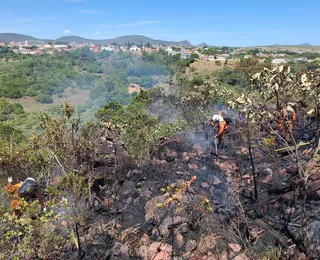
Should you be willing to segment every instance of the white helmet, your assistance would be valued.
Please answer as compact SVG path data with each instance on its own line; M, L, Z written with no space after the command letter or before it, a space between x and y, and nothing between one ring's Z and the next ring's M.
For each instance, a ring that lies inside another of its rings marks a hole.
M219 122L224 121L223 117L220 115L214 115L213 114L212 119L214 122Z

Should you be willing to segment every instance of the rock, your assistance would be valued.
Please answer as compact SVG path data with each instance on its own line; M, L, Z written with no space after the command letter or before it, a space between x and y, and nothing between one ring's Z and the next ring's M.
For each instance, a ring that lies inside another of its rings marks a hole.
M297 257L299 257L296 259L303 260L307 260L307 256L303 253L299 253Z
M203 260L220 260L220 258L219 258L213 254L214 253L210 250L211 251L208 251L206 255L201 258Z
M305 142L310 141L312 139L312 135L311 135L308 133L303 133L301 137L301 139Z
M128 246L124 245L119 242L116 242L113 247L112 250L113 255L118 256L127 256L128 254L128 250L129 252Z
M169 245L161 242L154 242L150 245L149 250L149 255L153 256L158 252L160 251L161 252L165 251L166 252L170 255L172 251L172 246Z
M194 144L192 148L195 150L196 150L198 156L201 156L205 154L206 152L205 148L198 144Z
M195 240L188 240L186 246L186 250L187 252L191 252L196 249L197 244Z
M188 164L189 169L194 170L194 169L198 169L198 166L195 164Z
M307 188L307 190L308 198L314 200L319 200L320 198L320 180L316 181L314 181L309 184Z
M131 197L127 198L124 202L124 206L118 210L120 211L118 212L124 213L130 206L133 200L133 199L134 198Z
M282 169L278 171L278 173L280 176L284 176L286 173L286 169Z
M254 227L249 227L248 229L251 241L251 243L252 243L258 239L258 238L264 231L263 229L253 228Z
M134 169L136 170L129 171L126 176L127 179L133 178L132 177L137 175L141 175L143 172L140 170Z
M212 184L214 185L218 185L222 183L222 179L221 181L218 177L214 176L213 176L212 180Z
M165 160L161 160L154 158L152 160L152 164L161 165L163 165L167 163Z
M158 253L156 253L153 255L152 255L151 259L156 260L170 260L170 256L168 252L164 251Z
M175 157L175 158L179 156L178 155L176 151L171 150L167 148L165 152L166 156Z
M176 157L170 156L166 156L165 159L166 162L172 162L176 160Z
M286 172L290 174L294 174L297 173L297 166L295 165L291 165L286 167Z
M182 160L184 161L188 161L190 159L190 155L186 152L183 152L182 155Z
M139 227L135 226L131 226L133 227L130 227L122 231L122 234L123 238L128 238L128 237L133 235L134 236L139 233L140 229L139 231Z
M135 192L135 183L132 181L125 181L123 185L122 186L119 191L121 195L122 195L126 196Z
M172 219L171 215L170 217L169 215L168 218L167 216L159 227L160 234L162 235L166 235L169 233L169 229L173 224L176 227L184 223L186 223L189 221L186 218L178 216L176 216Z
M241 254L237 256L232 260L248 260L248 258L243 254Z
M128 255L129 249L127 245L123 245L120 249L121 253L121 255L126 256L124 255Z
M141 245L143 246L140 246L138 253L139 257L144 260L148 260L148 249L146 245Z
M144 246L145 245L149 244L150 240L148 235L146 234L144 234L141 238L141 242Z
M188 252L184 254L183 253L182 258L183 260L185 259L188 260L186 259L191 259L191 254L192 253Z
M114 199L110 198L104 198L103 203L106 208L110 208L114 206Z
M179 248L183 248L182 247L184 243L184 239L183 236L179 233L177 233L175 237L175 241Z
M203 188L209 188L210 186L208 183L204 182L203 182L199 185Z
M209 250L213 248L216 243L216 238L218 237L214 234L212 233L206 236L201 238L198 244L198 248L200 252L201 253L205 253Z
M189 230L189 228L187 223L185 223L181 224L177 229L177 233L178 232L183 234L188 232Z
M157 227L154 227L152 230L152 239L153 237L156 241L159 236L160 238L160 234Z
M230 251L228 257L230 259L232 259L237 256L236 255L233 251Z
M235 253L237 253L241 251L241 246L238 244L228 244L228 247Z
M66 220L62 220L60 223L63 227L67 228L68 226L68 222Z
M221 254L221 258L219 259L224 260L228 260L228 255L226 251L223 251Z
M156 221L160 221L161 217L167 212L164 210L159 210L157 205L163 204L165 200L165 197L162 195L155 197L148 201L145 206L145 213L146 211L145 220L148 223L153 220L156 219Z
M273 175L273 173L272 169L271 169L268 167L260 167L258 170L259 173L265 175Z
M292 208L288 208L284 211L288 214L293 214L295 212L295 208L294 207Z

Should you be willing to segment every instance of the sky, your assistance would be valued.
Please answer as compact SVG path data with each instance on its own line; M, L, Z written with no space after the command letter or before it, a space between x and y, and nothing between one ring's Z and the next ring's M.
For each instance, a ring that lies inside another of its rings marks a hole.
M155 39L178 41L187 40L196 45L204 42L209 45L222 46L252 46L276 44L296 44L307 43L320 46L320 0L314 0L297 1L293 0L269 0L265 1L253 0L228 0L222 1L210 0L202 0L198 1L192 0L177 1L153 0L144 1L138 0L20 0L10 1L0 0L0 33L19 33L43 39L54 39L67 35L74 35L92 39L107 39L127 35L143 35Z

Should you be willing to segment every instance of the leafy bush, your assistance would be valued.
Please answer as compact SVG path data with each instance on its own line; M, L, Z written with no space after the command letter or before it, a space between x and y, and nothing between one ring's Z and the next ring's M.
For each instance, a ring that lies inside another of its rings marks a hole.
M204 84L204 81L200 75L196 75L192 80L192 84L198 86L200 86Z
M37 101L41 103L52 104L53 102L53 100L51 96L47 94L41 94L37 99Z
M151 116L148 110L148 105L152 101L147 92L142 90L138 95L134 97L131 103L125 108L118 102L111 102L106 105L96 113L97 117L104 121L109 121L119 130L120 138L124 143L132 158L136 160L138 164L149 160L150 156L150 152L155 144L159 137L177 132L179 129L179 125L167 124L159 124L157 117Z

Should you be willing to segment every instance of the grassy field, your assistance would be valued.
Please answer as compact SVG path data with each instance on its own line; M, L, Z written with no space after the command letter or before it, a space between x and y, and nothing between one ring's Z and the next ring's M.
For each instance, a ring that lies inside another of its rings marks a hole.
M281 45L277 46L263 46L247 47L251 49L254 48L259 48L270 51L283 51L285 50L297 52L320 52L320 46L303 46L285 45Z
M62 95L54 95L52 96L54 103L50 104L44 104L37 102L36 98L32 97L25 97L17 99L6 99L10 103L18 103L22 105L26 114L25 116L15 116L10 119L10 123L27 135L30 135L31 132L35 130L39 130L39 116L41 112L50 112L50 114L60 114L61 107L65 101L70 100L72 105L76 106L83 104L89 100L89 95L90 91L86 90L66 89ZM80 114L84 122L94 119L94 113L91 111L86 111Z
M214 60L200 60L196 61L189 66L191 67L186 69L186 74L190 79L194 77L194 75L198 74L205 77L212 77L216 71L223 69L225 66L230 67L234 67L238 64L239 60L237 59L229 59L226 65L223 60L222 62L221 60L221 64L217 64Z
M43 104L39 102L37 102L36 98L32 97L24 97L16 99L9 98L6 100L10 103L18 103L22 105L23 106L26 113L42 112L47 111L58 105L62 105L65 101L69 99L74 106L83 104L87 101L89 100L89 96L90 92L89 90L84 90L66 89L62 95L62 96L58 97L58 95L53 95L52 97L54 102L51 104Z

